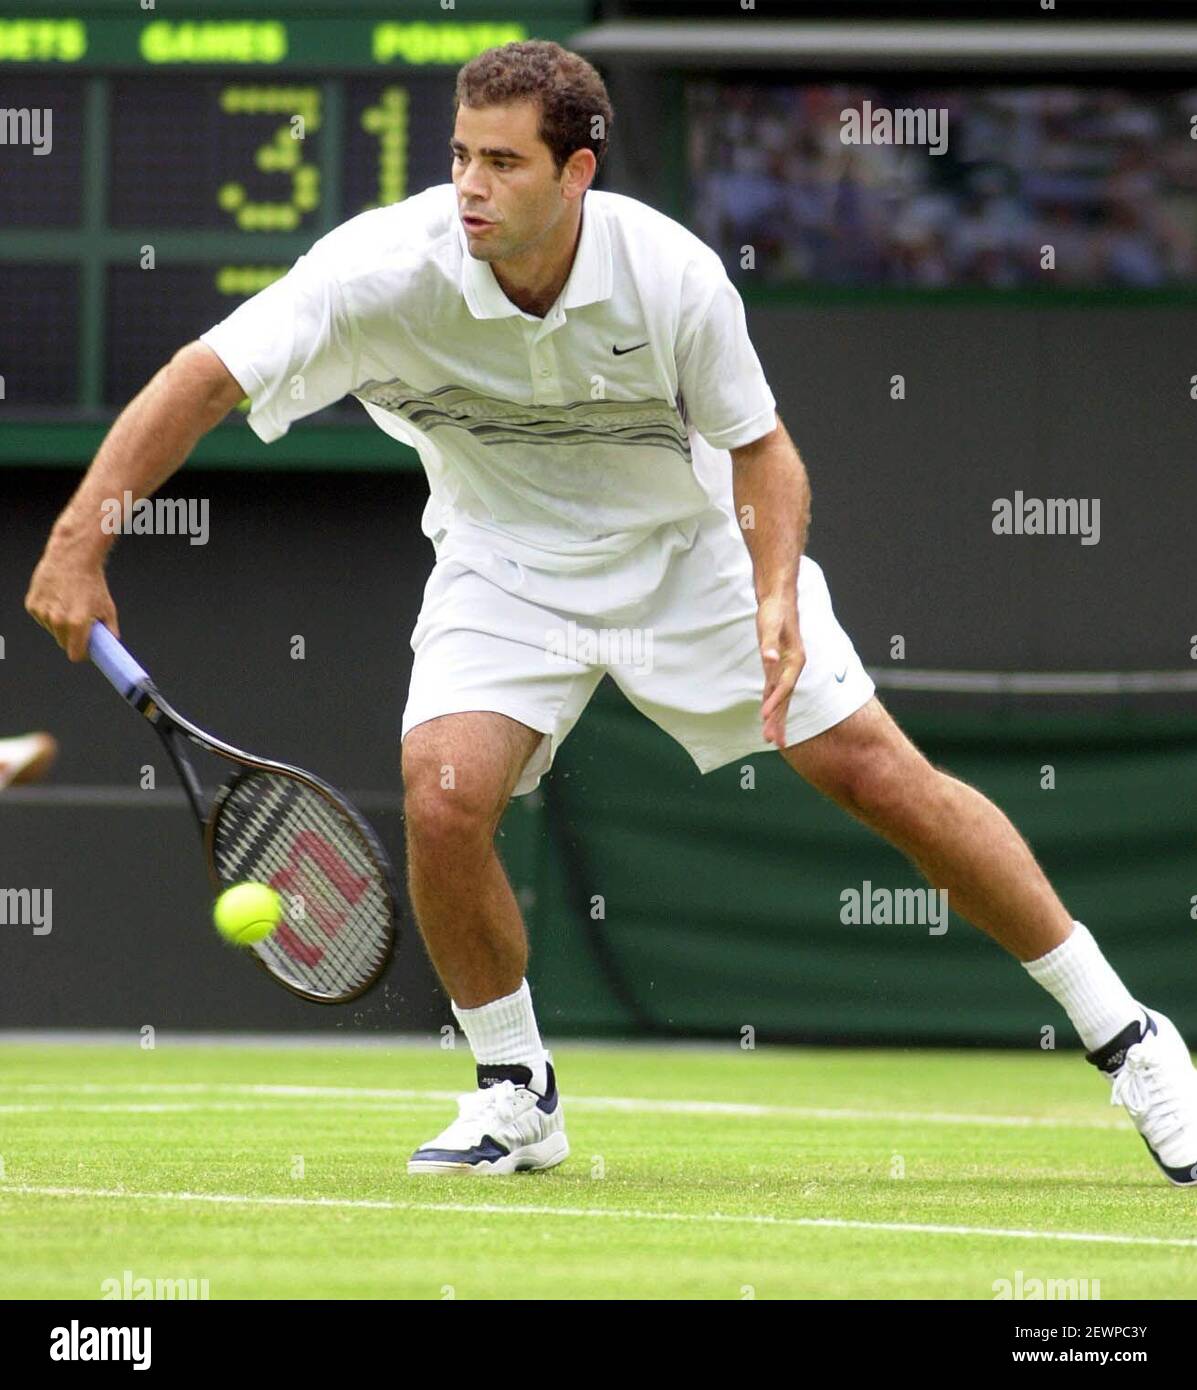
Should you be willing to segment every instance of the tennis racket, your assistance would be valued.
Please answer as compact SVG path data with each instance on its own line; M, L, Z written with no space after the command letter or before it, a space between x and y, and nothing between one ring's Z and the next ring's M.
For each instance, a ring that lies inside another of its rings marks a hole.
M89 636L89 657L123 698L155 727L175 768L199 826L209 876L216 892L245 881L268 883L280 894L285 916L268 938L246 949L275 980L298 996L320 1003L341 1003L359 997L378 980L394 949L397 900L391 864L369 824L339 792L305 770L250 755L206 733L174 710L141 666L103 624L96 621ZM210 805L186 751L186 741L236 766L237 771L220 787Z

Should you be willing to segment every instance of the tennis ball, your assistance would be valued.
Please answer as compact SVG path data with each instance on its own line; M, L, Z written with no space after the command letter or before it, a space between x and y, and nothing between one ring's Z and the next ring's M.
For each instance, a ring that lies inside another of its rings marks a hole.
M281 921L283 914L283 903L278 893L268 885L256 882L244 882L225 890L215 902L213 915L216 928L226 940L237 945L247 946L265 939Z

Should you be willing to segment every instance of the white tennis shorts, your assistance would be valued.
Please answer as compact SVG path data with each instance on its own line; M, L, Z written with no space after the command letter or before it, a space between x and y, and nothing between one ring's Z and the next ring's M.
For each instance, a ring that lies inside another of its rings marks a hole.
M550 603L554 578L539 570L533 576L510 559L442 554L430 575L411 643L415 657L401 734L438 716L469 711L496 711L544 734L513 793L520 796L535 789L605 673L609 673L632 704L684 747L702 773L775 747L762 738L760 713L764 681L756 630L756 605L750 556L733 519L714 507L695 523L675 529L674 550L662 553L660 581L649 596L597 614ZM798 611L806 661L789 704L786 745L804 741L844 720L871 699L875 687L835 616L822 568L804 555L798 575ZM557 589L573 603L580 589L563 578Z

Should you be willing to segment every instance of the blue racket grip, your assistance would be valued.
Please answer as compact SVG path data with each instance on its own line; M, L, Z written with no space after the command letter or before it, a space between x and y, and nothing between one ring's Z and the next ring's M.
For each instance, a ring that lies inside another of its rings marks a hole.
M150 676L101 622L95 621L89 637L88 654L90 659L124 698L129 699L150 684Z

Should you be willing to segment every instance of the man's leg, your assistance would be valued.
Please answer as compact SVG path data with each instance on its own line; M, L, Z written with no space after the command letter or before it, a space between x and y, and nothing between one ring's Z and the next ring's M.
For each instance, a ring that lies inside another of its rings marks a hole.
M529 950L520 911L493 842L497 827L522 771L543 735L497 712L473 711L434 718L410 730L402 748L409 891L423 938L434 966L452 1000L470 1010L516 991L524 978Z
M970 923L987 933L1023 962L1039 959L1067 939L1074 924L1024 841L1007 817L978 791L929 764L875 697L852 716L823 733L784 750L785 760L809 782L905 853L936 888L947 888L951 907Z
M1197 1078L1182 1038L1168 1019L1138 1006L1084 925L1072 921L1025 842L1002 812L979 792L933 766L921 755L875 698L837 726L784 750L785 760L809 782L905 853L936 888L947 889L951 908L1009 950L1065 1010L1084 1043L1088 1056L1112 1081L1112 1100L1125 1106L1160 1168L1176 1185L1197 1185Z
M568 1154L553 1069L539 1034L525 972L529 952L522 917L493 841L500 819L523 770L544 735L499 713L477 711L440 716L413 727L402 742L409 891L423 939L477 1063L479 1093L468 1100L456 1122L411 1156L409 1173L502 1173L553 1166Z

